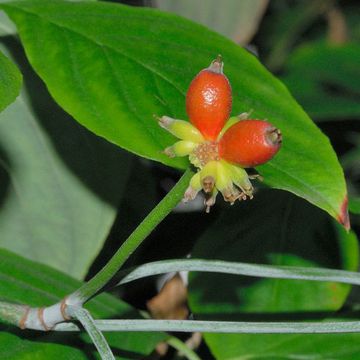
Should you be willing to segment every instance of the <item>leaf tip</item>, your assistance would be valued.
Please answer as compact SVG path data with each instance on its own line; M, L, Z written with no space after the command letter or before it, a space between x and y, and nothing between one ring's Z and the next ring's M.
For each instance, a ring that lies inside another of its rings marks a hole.
M347 195L346 195L342 203L340 208L340 212L337 217L338 222L342 225L343 225L346 230L349 231L350 229L350 222L348 208L348 199Z

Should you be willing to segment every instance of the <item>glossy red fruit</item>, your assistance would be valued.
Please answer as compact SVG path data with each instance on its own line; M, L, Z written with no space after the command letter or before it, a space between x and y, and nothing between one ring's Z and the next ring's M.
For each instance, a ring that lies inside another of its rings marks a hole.
M227 78L223 73L223 62L219 56L217 59L212 62L209 68L202 70L192 81L189 87L186 97L186 110L191 123L202 133L206 140L216 140L219 133L230 116L232 101L231 87Z
M280 148L282 139L280 131L267 121L259 120L242 120L230 127L221 138L219 142L219 154L221 158L229 162L237 164L243 167L253 167L264 163L268 161L277 153Z

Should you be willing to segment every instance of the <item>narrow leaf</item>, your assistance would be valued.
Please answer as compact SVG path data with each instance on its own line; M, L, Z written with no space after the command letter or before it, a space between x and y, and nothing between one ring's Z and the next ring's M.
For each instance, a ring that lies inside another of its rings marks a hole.
M96 324L90 313L86 309L82 308L71 309L70 307L69 311L72 316L80 321L89 335L97 349L100 355L103 360L115 360L115 358L111 351L111 350L105 338Z
M360 274L356 272L323 268L318 268L291 266L280 266L262 265L216 260L192 259L175 259L173 260L166 260L144 264L139 266L123 277L117 285L125 284L145 277L174 272L188 271L205 272L210 272L266 278L291 279L317 281L332 281L356 285L360 285Z

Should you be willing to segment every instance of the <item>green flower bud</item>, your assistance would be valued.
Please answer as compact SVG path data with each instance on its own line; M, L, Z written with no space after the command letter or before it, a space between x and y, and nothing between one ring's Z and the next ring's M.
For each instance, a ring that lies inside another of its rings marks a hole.
M165 149L164 152L167 156L172 157L178 156L180 157L184 156L188 156L194 149L197 145L196 143L189 141L184 140L180 140L173 145Z
M173 119L167 116L163 116L157 120L159 120L159 125L175 136L180 139L198 143L205 141L203 137L199 130L190 123L186 121L182 120Z

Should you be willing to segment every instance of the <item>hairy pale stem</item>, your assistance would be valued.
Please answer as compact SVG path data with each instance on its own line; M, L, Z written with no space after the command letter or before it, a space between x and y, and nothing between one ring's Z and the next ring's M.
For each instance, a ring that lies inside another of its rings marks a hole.
M212 321L190 320L140 320L136 319L132 320L120 319L115 320L95 320L96 326L103 332L131 331L138 332L158 331L173 332L190 332L213 333L236 333L259 334L314 334L347 333L360 333L360 321L335 321L281 322L253 322L231 321ZM74 323L63 323L56 325L54 330L61 331L78 331L81 329Z
M92 340L98 351L100 355L102 360L116 360L104 336L96 324L90 313L85 309L81 307L70 307L69 312L73 318L75 318L80 322L87 332Z

